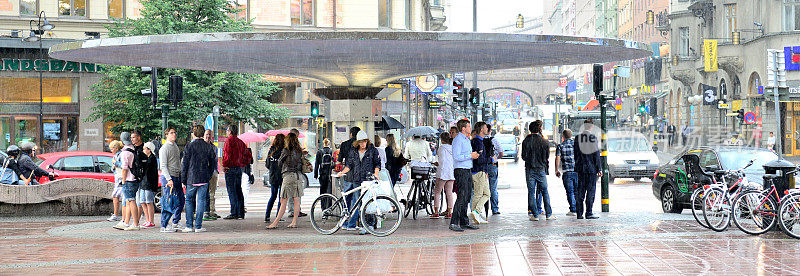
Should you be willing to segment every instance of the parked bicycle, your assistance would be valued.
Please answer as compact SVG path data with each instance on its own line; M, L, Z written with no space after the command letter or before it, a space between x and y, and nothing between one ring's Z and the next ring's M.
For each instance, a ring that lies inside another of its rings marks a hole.
M421 210L425 210L428 215L434 214L433 197L433 193L435 174L435 167L417 166L411 166L411 177L413 180L409 191L404 202L405 208L406 206L404 217L408 217L410 213L413 219L417 220L417 213Z
M315 199L311 207L310 217L312 226L320 233L328 235L335 233L359 210L359 219L365 230L370 234L381 237L390 235L398 229L402 221L402 207L392 196L385 195L388 191L374 178L364 182L360 187L342 193L339 198L331 194L322 194ZM353 194L358 191L362 191L360 195L352 206L348 207L345 199L347 195ZM331 202L329 207L323 209L323 202Z
M724 231L730 225L732 200L746 191L754 191L760 189L760 186L756 183L749 182L745 176L744 171L754 163L755 159L748 162L745 166L737 170L727 171L717 171L714 175L721 174L720 181L714 180L716 184L705 186L702 198L703 216L706 227L718 232ZM734 183L729 186L728 183Z
M790 189L785 192L786 196L784 197L779 205L778 216L779 225L782 231L788 235L794 238L800 239L800 189Z
M781 194L778 190L785 190L789 187L779 187L778 185L783 182L778 181L778 176L765 176L764 182L764 186L762 190L752 190L744 192L734 199L732 208L733 212L732 216L734 224L741 230L746 233L753 235L757 235L765 233L774 227L778 221L779 211L779 205L784 203L781 198ZM797 170L788 172L788 174L792 174ZM792 215L786 218L791 219ZM792 211L791 208L786 211Z

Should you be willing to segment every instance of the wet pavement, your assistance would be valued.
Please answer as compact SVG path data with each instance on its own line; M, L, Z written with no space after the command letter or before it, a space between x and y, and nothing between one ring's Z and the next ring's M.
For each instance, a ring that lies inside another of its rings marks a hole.
M526 195L521 166L505 161L501 166L500 179L511 187L499 190L502 214L490 217L490 224L480 225L481 229L459 233L447 230L448 221L441 219L403 220L400 230L387 237L362 236L344 230L329 236L318 234L305 216L295 229L265 230L263 205L268 191L262 185L254 185L251 190L246 219L236 221L220 220L203 223L209 233L160 233L155 229L127 232L111 229L113 223L104 221L105 217L0 218L0 274L194 274L275 274L284 275L307 274L356 274L360 275L407 274L436 275L443 274L512 275L541 274L574 275L583 274L633 275L637 274L670 275L716 274L721 275L800 274L800 243L779 232L756 236L744 234L734 227L719 233L698 226L687 210L682 214L663 214L659 202L653 197L650 184L619 180L611 186L611 213L600 213L599 197L594 206L601 218L597 220L578 220L566 216L567 204L560 180L551 175L548 180L555 221L529 221L525 212ZM316 189L308 188L303 199L305 211L316 194ZM219 206L225 208L226 199L223 188L218 194ZM407 186L401 186L401 191L407 191Z

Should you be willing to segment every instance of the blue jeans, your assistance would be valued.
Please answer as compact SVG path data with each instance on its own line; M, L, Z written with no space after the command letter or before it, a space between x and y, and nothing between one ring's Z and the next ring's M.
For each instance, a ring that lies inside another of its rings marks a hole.
M136 194L138 191L140 186L140 182L130 181L126 181L123 185L123 189L124 201L135 201L136 199ZM131 204L136 204L135 202Z
M535 171L526 168L526 179L528 191L528 211L533 214L534 217L538 217L541 212L541 207L536 200L538 190L541 194L543 201L544 208L546 216L550 216L552 212L550 205L549 195L547 191L546 173L543 171Z
M203 216L207 205L208 185L207 183L201 186L187 185L186 202L186 227L192 229L192 228L197 229L202 228Z
M242 167L231 167L225 172L225 176L226 186L229 198L230 206L230 215L237 217L244 218L244 199L241 182L242 174Z
M488 164L488 174L490 194L490 199L491 209L493 213L499 212L499 199L497 190L498 174L498 169L497 165L493 164Z
M271 172L269 181L270 183L271 194L268 201L265 216L265 220L270 218L270 214L274 205L277 202L276 210L280 210L280 200L276 200L279 194L282 182L281 175L282 174L278 173L278 177L273 177Z
M360 191L358 191L353 193L346 196L345 199L348 205L348 209L351 210L358 207L355 206L357 200L360 195ZM351 228L356 228L357 224L359 213L357 209L354 214L344 225L344 227ZM343 192L347 192L358 187L360 187L351 182L343 181Z
M181 213L183 212L185 203L185 198L183 186L180 177L172 176L173 184L175 187L172 191L177 197L179 201L178 209L175 214L171 214L173 220L173 224L178 224L181 219ZM160 180L162 187L162 196L166 195L167 183L166 179L162 176L160 176ZM164 218L165 216L162 212L162 227L166 227L164 223ZM170 216L166 216L168 221Z
M577 186L577 173L573 172L563 172L562 179L566 194L569 205L569 212L575 212L575 189Z

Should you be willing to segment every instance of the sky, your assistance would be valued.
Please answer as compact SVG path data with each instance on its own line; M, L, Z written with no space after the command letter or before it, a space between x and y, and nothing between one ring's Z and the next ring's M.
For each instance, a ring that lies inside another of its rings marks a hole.
M542 5L542 0L477 0L477 4L478 32L492 32L492 29L506 25L514 24L518 14L522 14L526 20L532 17L541 15ZM448 27L447 32L472 32L472 6L473 0L447 0L446 5L448 4L446 24Z

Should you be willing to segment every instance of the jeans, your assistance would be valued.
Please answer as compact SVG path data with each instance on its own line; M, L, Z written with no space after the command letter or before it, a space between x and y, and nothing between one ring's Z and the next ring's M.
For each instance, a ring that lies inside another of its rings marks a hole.
M127 201L135 201L136 199L136 193L137 193L140 186L140 182L131 181L127 181L123 184L123 188L124 200Z
M453 225L464 226L470 224L467 214L467 209L471 197L473 186L472 179L472 175L469 169L456 168L454 171L455 180L455 184L457 187L457 196L450 224Z
M567 198L569 205L569 212L575 212L575 190L577 186L577 173L573 172L563 172L562 179Z
M268 201L265 216L265 220L270 218L270 214L272 210L273 206L277 202L276 210L280 210L280 200L276 200L278 197L280 191L282 180L281 174L277 174L274 178L270 172L270 180L269 178L271 192L270 197Z
M237 217L244 218L244 201L242 187L241 183L242 173L242 167L230 167L225 174L226 186L229 198L230 206L230 215Z
M176 188L170 189L165 183L162 187L162 197L166 197L171 193L176 194L178 199L180 203L178 207L178 212L174 214L167 212L162 209L161 216L161 227L167 227L169 224L169 220L174 217L174 224L177 224L179 222L184 203L185 203L185 199L183 194L183 190L179 181L175 182L176 178L173 178L174 186ZM161 177L162 181L165 178Z
M575 196L576 204L577 217L587 217L593 215L592 208L594 200L596 188L597 177L597 173L578 173L578 183Z
M348 205L348 210L352 210L357 207L355 205L360 195L360 191L358 191L353 193L346 196L345 200ZM359 214L358 209L354 214L344 225L345 227L350 228L356 228ZM343 181L343 192L347 192L358 187L355 183L350 182L346 181Z
M491 212L495 213L499 212L499 201L497 189L498 175L498 168L496 164L488 164L488 176L489 182L490 196Z
M546 173L543 171L535 171L526 168L526 179L528 191L528 211L533 214L534 217L538 217L541 212L542 207L544 207L545 215L549 217L552 213L549 196L547 189ZM541 195L543 200L544 206L539 206L536 199L538 191L541 191Z
M186 202L186 227L190 229L198 229L202 228L203 216L207 203L206 201L208 192L208 183L201 186L196 186L191 184L187 185Z

